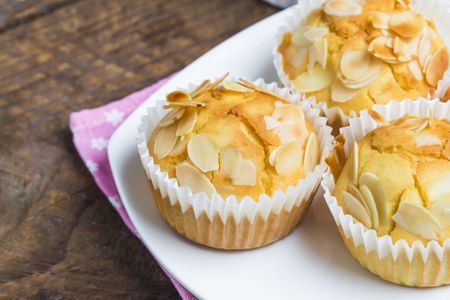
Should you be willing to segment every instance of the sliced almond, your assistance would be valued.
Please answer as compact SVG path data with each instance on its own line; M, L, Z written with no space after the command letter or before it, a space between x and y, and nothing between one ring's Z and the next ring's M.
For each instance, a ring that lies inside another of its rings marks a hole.
M439 220L433 216L430 212L422 206L417 205L413 203L402 201L399 206L396 214L391 217L397 224L399 226L405 230L422 238L430 240L434 240L438 238L437 233L441 228Z
M367 228L372 228L372 224L371 219L368 213L362 204L351 194L347 192L343 192L343 198L345 206L349 214L351 214L357 221L361 223Z
M190 133L194 129L197 119L197 108L188 108L178 123L176 135L181 136Z
M428 119L424 119L420 125L415 129L416 133L420 133L422 131L427 127L428 127L429 123L429 120Z
M369 67L370 61L370 55L367 51L359 50L346 50L342 55L340 63L340 70L345 77L350 80L359 80L367 71Z
M357 185L358 181L359 160L359 147L358 145L355 141L350 155L348 159L349 160L350 168L349 167L350 172L349 177L350 175L350 182L355 185Z
M426 79L429 84L434 87L437 86L438 81L442 78L444 73L448 66L449 62L449 56L447 48L443 47L435 51L427 67L426 72Z
M365 201L364 197L360 191L355 185L351 184L349 184L346 191L356 198L364 207L367 213L371 216L371 213L369 208Z
M359 179L359 186L367 186L371 192L376 204L379 220L379 226L383 227L388 224L387 216L386 199L384 189L378 177L372 173L366 172L362 173Z
M178 138L176 143L172 149L169 155L170 156L172 157L177 156L183 153L186 149L188 139L186 137L182 136L178 137Z
M219 165L218 161L219 155L219 150L209 137L204 134L196 134L190 138L187 147L187 152L189 157L193 164L203 172L215 171L219 169Z
M227 76L228 78L229 72L226 72L225 74L220 77L212 83L211 82L210 88L213 89L220 85L225 79Z
M269 159L269 164L274 167L275 165L276 157L279 151L282 147L282 146L282 145L275 148L270 152Z
M408 63L408 67L410 71L413 76L417 81L421 81L423 80L423 76L422 71L419 64L417 60L413 60Z
M373 55L378 58L389 63L397 63L398 61L397 57L394 52L392 48L387 46L387 43L389 38L384 36L380 36L376 38L369 44L368 49L368 51Z
M206 103L202 102L195 101L192 101L188 102L169 102L168 104L163 106L166 109L171 108L190 107L202 107L206 106Z
M447 187L447 194L443 197L432 202L432 205L431 210L434 216L439 220L441 224L444 228L450 226L450 196L449 194L450 192Z
M297 141L293 141L282 146L277 155L275 161L275 166L276 172L280 175L285 176L291 174L300 168L302 161L303 153L302 144Z
M390 37L387 37L386 40L386 46L392 49L393 49L394 45L394 38Z
M332 101L340 103L344 103L352 99L357 95L358 91L357 89L350 89L343 85L341 81L338 79L336 79L331 86L331 97Z
M320 156L320 150L317 138L315 133L311 132L308 137L307 144L306 142L304 157L303 162L303 166L305 175L312 171L313 171L319 160Z
M433 135L429 134L419 134L421 135L417 135L415 141L417 149L423 146L432 146L436 145L438 146L442 146L442 141L437 137Z
M201 172L196 168L191 165L187 162L183 162L175 167L176 177L180 186L188 186L194 194L201 192L205 192L209 196L210 196L217 191L214 186L208 178Z
M323 69L325 69L327 65L328 51L328 43L326 39L322 39L315 42L314 41L313 47L316 52L315 53L315 54L317 61Z
M450 201L450 197L448 197L450 193L450 173L448 173L443 176L442 176L434 182L428 191L428 197L430 198L431 202L434 202L443 197L447 199L447 201Z
M326 27L311 27L304 31L303 36L311 42L313 43L320 40L324 39L325 36L329 33L329 29Z
M371 21L374 28L388 30L390 27L390 18L391 18L390 14L379 11L373 11L370 16Z
M299 106L291 104L283 104L285 105L278 106L274 111L271 116L279 123L281 123L285 125L296 124L304 125L305 121L304 120L304 114L302 110Z
M342 74L338 74L338 77L342 84L351 89L359 89L365 87L369 85L375 80L377 79L381 69L382 63L381 61L375 58L371 58L371 62L369 68L366 73L363 77L356 81L349 80L345 78Z
M249 90L249 89L239 84L234 81L228 80L224 80L222 84L222 85L225 89L237 92L248 92Z
M432 54L428 54L425 59L424 63L422 67L422 71L426 74L429 65L433 56Z
M329 15L341 17L354 16L361 14L362 10L362 6L357 3L353 1L349 0L329 0L324 4L323 9L324 12Z
M397 57L397 59L401 62L406 62L412 59L410 52L409 54L409 50L408 46L400 37L396 36L394 39L393 44L393 48L392 48L394 53Z
M185 111L185 109L183 108L177 108L173 109L161 119L158 125L160 127L166 127L171 125L181 118L183 115Z
M280 125L280 124L276 119L271 116L264 116L264 119L266 130L269 131L273 130L279 127Z
M307 135L308 133L304 126L298 124L294 124L292 125L283 126L278 130L277 134L279 138L281 144L286 144L295 141L299 141L303 142L307 139Z
M209 88L211 84L209 80L204 80L203 82L192 91L190 93L190 97L191 95L192 99L198 96L207 90L209 90Z
M294 87L297 91L306 93L313 92L321 90L325 88L331 84L335 77L334 73L331 68L328 67L324 69L320 65L315 64L310 71L300 74L293 82Z
M223 170L224 174L231 178L235 178L238 176L240 168L241 168L242 161L242 157L241 153L234 147L231 146L227 147L221 151L220 162L221 169Z
M304 33L314 27L308 26L304 26L306 27L299 28L294 31L291 36L291 40L292 44L299 48L308 47L312 44L312 42L304 36Z
M167 127L160 128L156 135L154 142L153 150L156 156L161 159L169 155L175 145L177 141L176 130L178 124L173 124Z
M396 0L396 2L400 4L403 8L408 8L408 7L404 1L402 0Z
M252 160L247 159L243 159L241 163L240 168L236 177L233 177L233 185L240 186L252 186L256 185L256 175L257 177L256 167Z
M187 93L183 91L173 91L166 96L166 100L169 102L187 102L192 101L192 100L191 96Z
M419 40L418 49L418 55L419 61L422 67L424 67L426 59L430 52L431 48L431 42L428 30L424 30L424 32L421 36Z
M426 26L426 22L425 18L421 15L412 11L406 10L408 11L403 11L392 15L390 22L390 28L399 35L403 37L410 38L415 36L419 34Z
M374 229L378 229L379 227L379 217L377 207L376 208L376 203L372 194L372 193L368 187L364 185L362 185L359 189L367 206L371 216L372 224Z

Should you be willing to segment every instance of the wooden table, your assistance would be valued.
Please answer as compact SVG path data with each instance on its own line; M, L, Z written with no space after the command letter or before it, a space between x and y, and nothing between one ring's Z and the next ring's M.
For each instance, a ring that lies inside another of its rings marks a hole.
M171 0L0 0L0 298L67 299L78 298L123 299L155 298L166 299L178 298L178 294L145 247L126 228L112 207L99 190L78 156L72 143L72 136L68 126L68 117L70 112L105 104L142 88L182 68L206 51L236 32L273 13L276 9L257 0Z

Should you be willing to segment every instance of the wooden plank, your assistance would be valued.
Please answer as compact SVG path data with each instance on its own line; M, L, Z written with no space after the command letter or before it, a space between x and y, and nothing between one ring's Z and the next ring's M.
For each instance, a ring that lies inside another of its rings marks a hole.
M0 0L0 132L0 298L77 298L96 297L101 299L144 298L174 299L177 293L145 248L125 227L117 214L98 189L76 153L67 123L69 112L104 104L140 89L180 69L223 40L260 19L274 13L275 9L255 0L232 1L224 0L152 0L98 0L94 1L34 0L24 1Z

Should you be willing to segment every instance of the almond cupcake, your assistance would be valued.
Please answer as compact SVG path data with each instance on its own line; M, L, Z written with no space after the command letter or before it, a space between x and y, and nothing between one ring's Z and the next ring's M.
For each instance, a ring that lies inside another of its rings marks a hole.
M310 2L300 4L286 28L282 28L277 46L274 50L275 64L280 78L285 85L320 102L331 123L338 126L346 123L347 117L351 114L357 115L362 109L371 109L374 104L385 104L392 100L412 99L433 95L449 64L449 56L446 44L440 35L435 22L439 24L441 29L448 25L448 6L434 0L428 1L417 1L417 9L407 0L371 0L363 1L341 0L322 1L314 7ZM428 15L438 11L436 20L427 18L422 11Z
M242 79L238 81L225 80L225 76L214 82L207 81L186 91L178 90L167 95L167 102L156 104L143 119L139 131L138 148L156 204L162 217L180 234L195 242L215 248L230 249L243 249L259 247L281 239L296 227L309 206L325 168L323 160L331 150L331 128L326 127L326 119L319 117L319 110L311 108L308 102L299 102L299 95L290 94L287 89L278 89L275 84L268 85L260 81L253 83Z
M436 100L426 100L417 101L393 102L385 106L375 106L375 111L369 114L363 110L361 117L350 121L350 127L343 128L334 152L327 160L334 178L330 173L326 175L323 184L326 191L326 198L346 245L352 254L362 265L381 277L395 283L412 286L427 287L450 284L450 107L450 103L441 103Z

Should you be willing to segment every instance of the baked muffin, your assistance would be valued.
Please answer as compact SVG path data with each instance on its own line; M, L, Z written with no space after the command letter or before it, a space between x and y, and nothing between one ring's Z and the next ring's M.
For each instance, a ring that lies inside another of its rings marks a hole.
M431 240L435 240L442 244L450 235L450 121L407 116L376 129L368 134L359 142L355 143L352 151L337 181L334 194L346 213L350 214L367 228L375 230L379 236L390 235L394 242L404 239L411 245L415 241L422 241L425 245Z
M392 102L383 106L375 105L375 111L362 111L360 117L352 118L349 126L341 128L341 134L337 137L333 153L326 160L330 168L322 182L325 192L325 200L335 220L346 247L362 266L384 279L399 284L411 286L428 287L450 284L450 269L448 265L450 258L450 224L449 220L450 196L450 103L441 103L438 99L428 100L423 99L415 101Z
M227 81L224 77L214 82L206 81L191 92L175 91L167 95L167 102L164 107L170 110L151 131L147 146L149 155L161 173L166 173L169 180L177 179L173 194L176 198L182 190L189 188L189 199L192 203L192 209L179 207L172 199L168 199L153 186L154 197L161 214L171 226L181 234L194 241L212 247L230 249L254 248L278 240L290 232L299 222L308 205L320 179L320 170L316 170L312 180L303 179L319 164L321 153L318 136L312 122L312 115L306 116L302 107L294 103L299 98L288 94L287 88L281 96L279 89L263 85L259 86L245 80ZM218 202L200 211L194 211L204 198ZM270 210L279 201L284 208L276 213ZM303 196L300 190L310 186L310 191ZM233 211L233 206L242 206L237 210ZM293 204L290 208L284 206Z
M326 103L328 108L338 108L345 115L365 109L369 109L375 104L385 104L392 100L414 99L420 96L433 95L439 81L448 67L448 50L436 29L434 22L417 12L408 0L368 0L363 2L348 0L331 0L325 2L320 9L311 12L305 23L300 27L284 33L275 55L281 55L281 65L277 68L281 79L295 90L304 93L308 96L314 96L317 101Z

